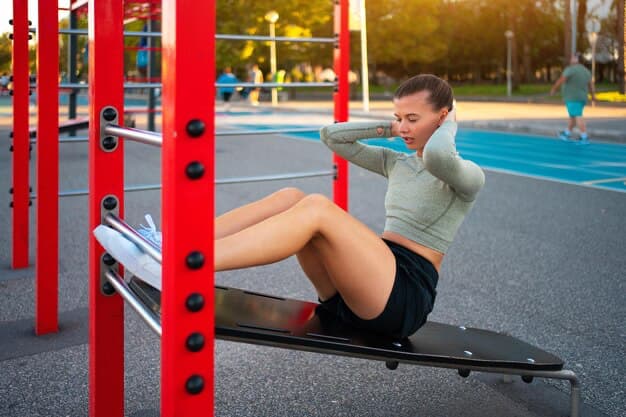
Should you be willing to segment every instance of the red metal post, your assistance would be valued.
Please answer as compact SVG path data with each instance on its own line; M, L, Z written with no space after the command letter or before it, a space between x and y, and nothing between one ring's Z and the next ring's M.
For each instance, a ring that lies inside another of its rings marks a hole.
M27 2L23 0L13 0L13 135L12 224L13 249L12 254L12 268L23 268L29 265L29 207L30 203L29 188L29 150L30 146L29 131L29 96L30 92L29 81L28 27Z
M58 112L59 103L58 98L59 52L57 3L46 0L38 0L37 52L37 195L36 204L37 226L36 235L37 239L36 252L36 292L35 331L37 335L58 331L58 191L59 187Z
M161 348L161 415L165 417L178 416L213 416L214 366L214 284L213 263L214 170L215 20L215 2L180 0L163 1L162 17L163 81L162 215L163 235L162 343Z
M118 139L117 148L107 152L101 145L101 126L105 117L112 122L123 120L123 0L89 0L88 28L89 38L89 229L89 273L90 285L89 386L89 413L91 417L122 417L124 413L124 348L123 299L118 295L107 295L102 291L103 285L101 274L103 249L93 237L92 230L102 222L103 215L110 210L123 217L123 187L124 183L123 168L123 143ZM110 106L112 111L104 112Z
M348 120L349 108L349 89L348 76L350 61L350 47L349 20L348 16L349 12L349 0L335 0L334 13L334 34L336 41L334 52L334 69L338 82L337 88L333 95L334 103L334 116L335 122L344 122ZM348 165L347 161L334 154L334 161L337 171L333 184L333 194L334 202L345 210L348 210Z

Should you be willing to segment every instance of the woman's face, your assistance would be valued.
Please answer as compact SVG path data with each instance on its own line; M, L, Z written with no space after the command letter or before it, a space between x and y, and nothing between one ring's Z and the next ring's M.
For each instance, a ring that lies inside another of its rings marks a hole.
M420 156L427 141L444 120L448 113L448 108L436 109L427 101L430 95L430 91L419 91L421 92L399 98L393 100L395 110L394 115L398 124L398 128L399 134L409 149L417 151Z

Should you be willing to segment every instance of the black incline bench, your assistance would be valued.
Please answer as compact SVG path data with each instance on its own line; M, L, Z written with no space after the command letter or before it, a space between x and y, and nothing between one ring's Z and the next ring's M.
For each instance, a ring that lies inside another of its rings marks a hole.
M571 417L579 417L580 383L574 372L564 369L564 362L556 356L508 335L480 329L429 322L407 339L399 340L354 329L333 319L323 310L317 309L318 304L290 299L227 287L215 286L215 334L218 339L329 354L357 357L385 362L389 369L396 369L400 363L424 366L457 369L461 377L467 377L471 371L476 371L521 376L524 382L530 383L534 377L569 380L571 387L570 397ZM105 276L120 294L132 304L141 303L148 309L143 313L151 314L154 325L160 327L160 292L133 276L128 284L117 274L110 272Z

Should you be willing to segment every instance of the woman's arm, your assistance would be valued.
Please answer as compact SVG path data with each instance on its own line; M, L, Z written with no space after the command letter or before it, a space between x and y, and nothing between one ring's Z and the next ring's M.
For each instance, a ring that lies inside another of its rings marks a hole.
M369 122L354 122L338 123L326 126L321 129L320 134L322 142L338 155L351 162L361 167L386 177L390 166L395 160L396 152L390 149L376 146L368 146L358 142L360 139L379 138L386 138L391 137L391 123L387 121L373 121Z
M423 160L425 167L431 174L440 179L452 187L463 201L473 201L484 184L485 179L484 174L481 168L473 162L460 158L456 150L455 141L455 137L457 126L453 115L447 118L444 122L433 134L425 146L423 154Z

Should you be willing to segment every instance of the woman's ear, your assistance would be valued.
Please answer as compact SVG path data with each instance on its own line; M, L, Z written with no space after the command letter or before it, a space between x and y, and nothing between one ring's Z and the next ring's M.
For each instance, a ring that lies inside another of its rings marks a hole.
M448 115L448 109L445 109L445 108L441 110L438 121L438 126L441 126L445 120Z

